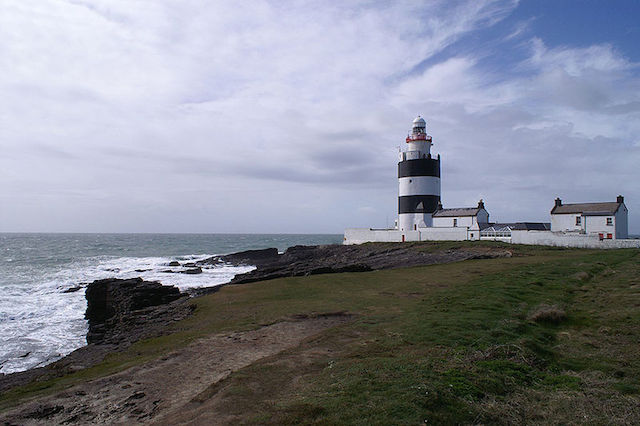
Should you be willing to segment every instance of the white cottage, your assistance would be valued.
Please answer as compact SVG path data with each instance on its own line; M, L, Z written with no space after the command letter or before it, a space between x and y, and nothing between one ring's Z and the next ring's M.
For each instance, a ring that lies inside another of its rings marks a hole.
M555 199L555 205L551 211L551 231L556 232L571 232L587 234L596 234L602 239L624 239L628 238L628 210L624 203L624 196L618 195L616 202L581 203L571 204L563 204L560 198Z
M477 231L468 235L470 239L479 239L479 231L484 228L489 221L489 213L485 208L483 200L480 200L477 207L453 208L443 209L441 203L438 204L438 208L432 215L434 228L444 228L459 227L468 228L469 231Z

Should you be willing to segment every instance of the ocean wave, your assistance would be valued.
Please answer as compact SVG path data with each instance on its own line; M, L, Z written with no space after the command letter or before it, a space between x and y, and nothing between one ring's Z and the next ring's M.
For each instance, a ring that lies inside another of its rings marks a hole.
M148 281L157 281L167 285L173 285L183 290L190 288L216 286L230 281L235 275L253 270L252 266L214 265L204 265L200 274L184 274L185 267L168 267L169 262L177 261L182 264L205 259L211 256L204 253L171 257L131 257L97 256L80 259L47 271L25 268L14 271L14 282L19 284L3 284L0 300L0 372L5 374L20 371L50 363L86 344L87 325L84 315L86 308L84 285L97 279L140 277Z

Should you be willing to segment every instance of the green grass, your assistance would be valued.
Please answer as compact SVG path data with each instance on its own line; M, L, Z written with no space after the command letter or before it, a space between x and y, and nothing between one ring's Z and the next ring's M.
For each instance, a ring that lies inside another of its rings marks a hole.
M593 251L503 245L515 254L512 258L480 260L405 269L292 278L222 288L220 292L197 299L195 315L175 325L175 333L135 344L126 352L110 356L101 365L69 376L13 391L0 397L0 406L11 405L22 398L45 392L54 392L80 381L102 376L157 357L207 334L252 329L298 314L346 311L356 315L353 322L330 329L294 348L244 368L202 394L197 401L205 408L216 395L215 410L235 414L249 423L356 424L473 423L573 423L577 422L608 423L636 414L639 406L640 356L640 265L639 250ZM558 323L528 320L531 313L542 304L559 306L567 316ZM456 248L470 243L426 243L420 247L428 251Z

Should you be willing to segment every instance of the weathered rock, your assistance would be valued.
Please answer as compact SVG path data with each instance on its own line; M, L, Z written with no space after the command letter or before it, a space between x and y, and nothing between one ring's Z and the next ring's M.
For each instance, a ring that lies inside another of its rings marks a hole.
M278 260L280 255L279 254L277 248L266 248L268 249L254 250L249 250L221 256L216 256L196 263L201 265L208 264L231 263L237 265L250 265L259 266L272 263Z
M276 256L265 256L255 270L235 276L230 283L247 283L285 277L344 272L362 272L374 270L434 264L473 259L485 259L499 257L511 257L512 253L502 248L475 247L471 246L442 250L438 250L434 243L417 242L415 243L378 243L358 245L293 246L286 250L284 254ZM227 255L225 259L233 259L234 255ZM432 246L434 250L424 250Z
M138 311L148 308L169 303L183 296L177 287L165 286L157 282L150 282L144 281L140 278L133 279L107 279L95 281L88 285L86 292L87 306L85 317L89 323L89 329L87 336L87 343L99 343L108 338L113 338L119 334L119 326L130 323L130 318Z
M181 271L180 272L184 274L201 274L202 272L202 268L200 267L193 267L195 268L191 268Z
M168 263L167 266L180 266L179 262L177 261L172 261Z

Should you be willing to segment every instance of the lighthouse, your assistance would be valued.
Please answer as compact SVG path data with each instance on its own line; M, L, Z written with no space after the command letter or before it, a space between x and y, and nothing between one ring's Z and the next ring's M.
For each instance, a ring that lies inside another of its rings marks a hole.
M441 190L440 177L440 156L433 158L430 151L432 143L432 137L426 134L426 121L419 115L413 122L411 133L406 137L407 149L399 153L398 173L399 185L398 214L399 214L398 227L399 231L413 231L421 227L432 227L432 215L439 207Z

